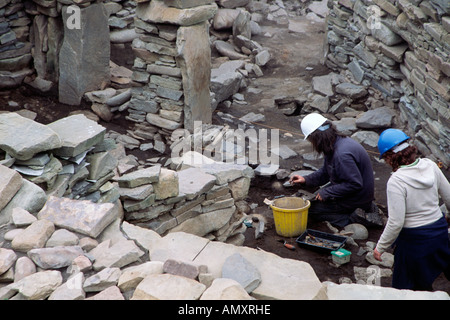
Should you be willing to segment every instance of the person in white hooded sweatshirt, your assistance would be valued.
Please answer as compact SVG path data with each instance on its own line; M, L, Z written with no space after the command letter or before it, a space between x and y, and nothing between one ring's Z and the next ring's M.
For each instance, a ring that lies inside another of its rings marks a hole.
M410 138L401 131L396 129L387 129L380 136L378 144L380 156L393 168L393 172L387 183L388 221L373 253L375 258L381 261L381 254L394 244L394 267L392 285L396 289L431 290L433 281L443 272L450 281L450 241L448 235L448 224L439 204L441 198L447 208L450 208L450 185L443 173L432 160L425 158L417 158L417 148L406 141Z

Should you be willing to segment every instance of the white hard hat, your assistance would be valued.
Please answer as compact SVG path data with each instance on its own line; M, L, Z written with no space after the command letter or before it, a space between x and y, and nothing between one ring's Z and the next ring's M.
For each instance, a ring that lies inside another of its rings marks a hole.
M304 118L301 122L301 130L305 137L304 139L306 140L308 136L324 124L327 120L326 118L321 115L317 113L311 113L304 117Z

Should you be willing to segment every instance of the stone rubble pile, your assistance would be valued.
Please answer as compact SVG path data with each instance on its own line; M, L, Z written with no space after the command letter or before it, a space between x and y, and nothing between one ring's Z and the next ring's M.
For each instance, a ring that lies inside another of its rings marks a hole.
M79 199L89 199L102 202L107 201L113 202L118 199L118 195L114 198L113 191L101 189L104 184L113 177L117 161L109 152L113 147L110 140L104 140L106 129L81 114L72 115L49 124L43 125L16 113L0 113L0 148L2 152L2 167L8 176L16 177L13 191L4 200L6 206L1 208L0 219L2 224L8 222L14 207L18 205L27 210L34 210L45 201L48 196L63 196Z
M341 1L328 1L330 12L328 19L328 30L327 37L329 48L326 65L335 70L346 70L353 75L355 83L374 88L382 94L383 98L395 102L398 106L401 124L406 124L409 134L415 139L415 143L423 154L440 161L448 167L450 163L449 151L450 137L449 125L450 79L450 63L448 62L450 54L450 7L448 1L434 0L415 1L408 0L387 1L383 0L369 1L362 0L352 1L339 0Z
M153 231L129 224L121 219L121 208L116 204L95 204L89 201L74 200L52 197L36 216L26 211L15 211L12 227L5 235L0 255L0 299L19 300L170 300L233 300L278 299L282 300L343 299L450 299L446 292L424 292L394 289L362 284L337 284L326 282L321 283L308 263L282 258L272 253L210 240L184 232L174 232L162 237Z
M0 117L0 147L4 152L1 169L5 172L5 193L2 197L3 206L0 210L0 220L2 224L9 222L13 210L17 205L26 210L34 211L51 196L82 200L89 200L95 203L112 203L121 202L125 213L124 219L137 225L151 229L162 235L170 231L183 231L216 240L241 245L245 239L243 235L245 229L242 223L248 212L244 202L249 189L250 181L254 174L252 169L246 165L227 164L210 160L198 163L187 158L172 159L173 170L158 163L141 164L132 155L126 155L125 147L118 141L105 134L106 129L81 114L73 115L56 121L47 125L43 125L14 113L2 113Z

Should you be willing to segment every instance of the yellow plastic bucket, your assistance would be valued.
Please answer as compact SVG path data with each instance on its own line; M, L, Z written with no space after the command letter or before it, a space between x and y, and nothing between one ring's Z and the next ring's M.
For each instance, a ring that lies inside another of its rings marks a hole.
M308 217L308 210L311 204L309 200L305 200L298 197L286 197L274 200L270 206L273 212L276 231L277 234L284 237L293 237L298 236L306 230Z

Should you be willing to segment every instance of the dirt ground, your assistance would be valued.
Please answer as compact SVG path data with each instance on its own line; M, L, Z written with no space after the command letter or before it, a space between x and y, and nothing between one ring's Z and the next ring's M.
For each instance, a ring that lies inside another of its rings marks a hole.
M302 32L288 32L287 25L281 25L271 22L261 23L263 33L268 32L273 35L269 37L261 35L253 39L271 51L272 59L264 68L264 76L250 80L249 87L261 89L260 95L243 92L248 105L233 104L230 108L220 107L216 110L233 115L237 118L250 112L263 113L267 119L255 128L280 128L280 143L288 146L299 154L311 152L310 144L304 142L299 127L299 116L285 116L274 104L274 97L287 96L298 97L301 92L311 87L311 80L314 76L327 74L331 71L320 63L323 53L324 24L314 23L302 17L295 17L295 21L302 26ZM365 259L365 255L358 255L358 247L346 244L344 248L352 252L351 262L338 267L333 264L330 255L319 253L299 247L295 242L295 238L286 239L276 234L271 209L263 203L265 198L271 199L281 195L291 196L297 191L293 188L283 188L282 184L285 180L280 181L274 178L256 176L253 180L247 200L248 204L255 203L259 205L254 212L265 216L268 222L261 238L255 239L255 228L248 228L245 234L246 238L244 245L273 253L285 258L300 260L310 263L320 280L338 283L343 276L355 281L353 267L368 267L369 263ZM85 102L76 107L60 104L54 95L42 95L24 86L18 89L0 92L0 110L14 111L24 108L37 112L36 121L46 124L66 116L71 112L82 109L90 110L90 105ZM375 194L376 202L384 211L386 206L385 186L390 173L389 167L376 161L377 149L367 149L373 161L373 166L375 173ZM129 67L133 60L129 48L125 52L114 49L112 53L112 61ZM100 121L107 129L125 133L128 125L123 116L108 123ZM288 170L302 168L302 161L300 156L286 160L280 160L280 167ZM450 294L450 283L442 274L434 284L434 290L443 290ZM363 248L367 241L376 242L381 234L382 229L371 228L367 240L356 241ZM316 223L308 221L308 228L326 232L330 232L325 223ZM131 151L141 158L150 158L157 155L154 151L144 152ZM224 124L223 120L216 113L213 117L213 124ZM280 239L295 246L295 250L289 250L280 243ZM390 287L391 278L381 278L381 286ZM319 160L307 161L318 169L323 161ZM8 107L8 101L18 102L18 107ZM444 172L449 177L449 170Z

